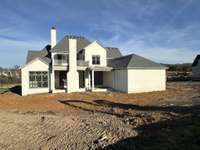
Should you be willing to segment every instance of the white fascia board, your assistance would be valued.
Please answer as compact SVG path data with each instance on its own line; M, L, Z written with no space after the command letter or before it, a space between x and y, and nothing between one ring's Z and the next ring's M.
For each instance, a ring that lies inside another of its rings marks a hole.
M95 41L91 43L82 49L87 49L87 47L91 47L89 46L95 43L99 45L101 47L106 50L103 46L103 45L98 42L99 41Z
M25 68L26 67L31 64L37 60L39 60L47 65L50 65L48 63L43 60L41 59L43 58L38 57L32 60L28 63L22 66L21 69Z

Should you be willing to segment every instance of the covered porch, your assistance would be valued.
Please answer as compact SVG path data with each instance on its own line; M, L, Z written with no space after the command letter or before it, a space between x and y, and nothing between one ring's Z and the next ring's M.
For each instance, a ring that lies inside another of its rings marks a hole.
M66 92L67 88L67 71L63 71L57 70L53 73L55 74L55 78L54 83L55 87L53 93L59 93Z
M111 72L112 68L110 67L100 67L94 66L96 67L85 68L87 67L79 68L78 67L79 81L79 87L77 91L78 92L92 91L93 92L106 92L108 89L109 88L106 83L105 78L106 74ZM67 70L55 70L54 73L54 88L53 93L56 93L67 92Z
M108 88L104 83L104 76L106 72L109 72L113 69L110 67L105 67L95 66L93 67L87 68L85 71L85 89L93 92L105 92L109 89Z

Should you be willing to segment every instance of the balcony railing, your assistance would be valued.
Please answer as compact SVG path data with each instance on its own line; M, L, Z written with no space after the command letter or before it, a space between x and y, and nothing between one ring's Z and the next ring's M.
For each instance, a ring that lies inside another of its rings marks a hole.
M58 59L54 59L54 65L68 65L68 61L66 60ZM77 60L77 66L89 66L89 61L79 60Z
M67 60L61 59L54 59L54 65L67 65L68 64Z
M77 66L89 66L89 61L79 60L77 60Z

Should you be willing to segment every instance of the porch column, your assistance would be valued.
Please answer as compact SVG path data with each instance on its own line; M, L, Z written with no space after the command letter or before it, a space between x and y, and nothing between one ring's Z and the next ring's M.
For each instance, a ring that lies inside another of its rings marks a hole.
M50 79L51 83L50 85L51 87L51 92L53 93L55 89L55 74L53 69L51 75L51 81Z
M94 91L94 70L92 70L92 91Z
M88 87L87 87L90 91L91 87L91 75L89 70L88 73Z
M51 73L50 76L50 87L52 94L55 90L55 78L54 65L54 58L55 54L53 52L51 57L52 59Z
M84 71L85 73L85 86L86 90L90 90L90 71Z

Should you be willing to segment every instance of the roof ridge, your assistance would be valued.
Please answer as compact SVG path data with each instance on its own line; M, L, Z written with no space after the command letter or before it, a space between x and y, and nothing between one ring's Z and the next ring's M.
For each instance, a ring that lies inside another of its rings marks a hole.
M120 49L117 47L106 47L104 48L116 49Z
M137 54L134 54L134 55L144 59L149 61L153 63L160 64L160 65L162 64L148 58L146 58Z
M86 39L84 36L80 35L66 35L63 37L69 38L73 38Z
M150 59L144 57L137 54L133 54L131 58L132 58L134 59L132 59L134 63L136 61L133 57L133 55L134 57L135 55L137 60L137 57L144 60L145 61L152 64L157 65L159 65L156 67L166 67L160 63L154 61ZM130 64L130 60L131 60L130 58L129 62Z
M131 54L127 56L129 57L127 58L129 58L127 66L129 65L132 58L134 57L132 56L136 54Z
M114 60L123 58L128 57L136 54L127 54L129 55L126 55L119 57L113 59L116 59Z
M88 39L82 36L75 36L69 35L65 35L62 39L58 41L54 47L52 47L50 51L52 52L56 52L60 51L61 52L68 52L69 48L69 41L70 37L72 39L76 39L77 41L77 51L78 51L91 43Z

